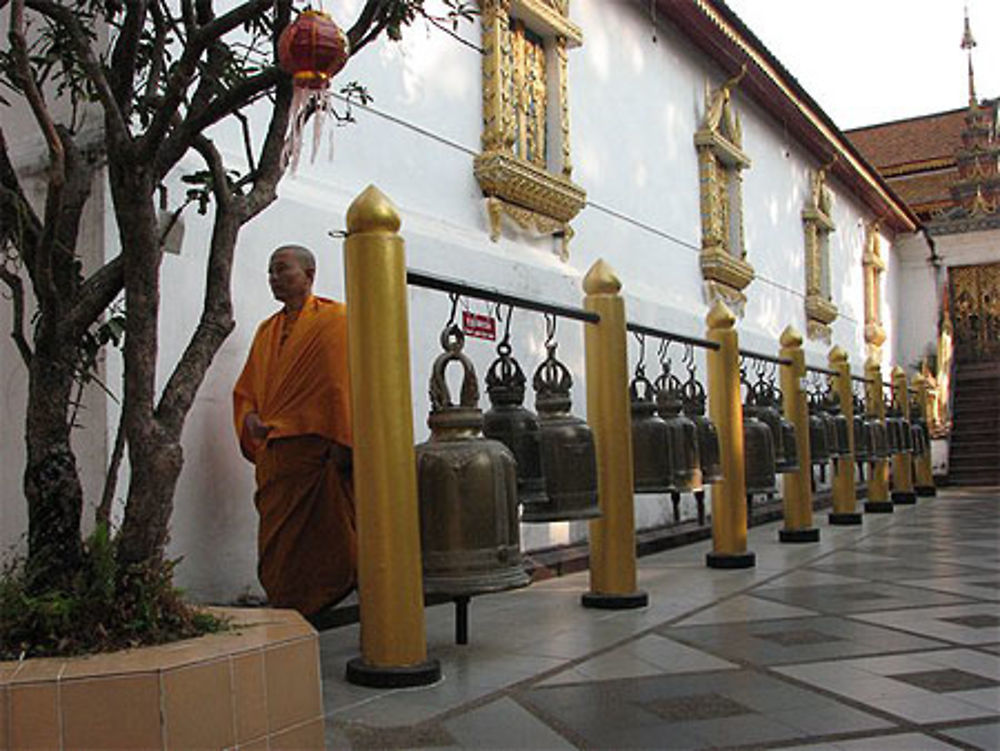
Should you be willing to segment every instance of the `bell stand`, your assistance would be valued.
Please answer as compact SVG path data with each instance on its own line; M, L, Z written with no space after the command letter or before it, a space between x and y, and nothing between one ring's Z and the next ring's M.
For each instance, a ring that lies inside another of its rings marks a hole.
M546 302L488 287L416 270L406 269L406 280L408 285L444 292L453 297L453 302L459 296L470 297L502 305L534 311L550 316L567 318L591 324L600 323L600 317L598 313L580 308ZM455 643L459 645L467 645L469 641L469 606L472 598L471 594L451 596L426 595L427 603L452 601L455 609Z
M751 388L748 380L744 378L745 374L744 361L748 359L756 362L755 374L758 378L758 382L763 379L767 364L775 366L789 366L793 364L791 359L759 352L747 349L739 348L741 381ZM747 520L749 528L752 521L751 516L753 495L748 492L746 497L747 505ZM767 493L769 500L773 494Z
M666 348L671 342L686 345L692 352L692 362L693 360L693 347L715 351L719 350L719 344L699 337L681 334L650 326L627 321L626 330L638 336L650 336L661 340L661 361ZM705 506L705 489L693 491L693 493L697 506L697 517L699 527L704 526L706 517ZM674 523L680 522L680 491L672 491L671 495ZM683 359L687 360L686 353Z

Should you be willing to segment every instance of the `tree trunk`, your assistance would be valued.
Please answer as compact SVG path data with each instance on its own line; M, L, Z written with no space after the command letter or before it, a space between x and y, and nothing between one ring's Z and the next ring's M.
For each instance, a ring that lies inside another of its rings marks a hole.
M82 554L80 524L83 502L83 492L74 456L70 447L70 427L68 423L68 410L73 383L72 370L50 329L42 323L36 338L36 349L29 373L29 391L26 418L27 461L24 477L24 490L29 509L28 572L30 585L33 590L63 587L78 568Z

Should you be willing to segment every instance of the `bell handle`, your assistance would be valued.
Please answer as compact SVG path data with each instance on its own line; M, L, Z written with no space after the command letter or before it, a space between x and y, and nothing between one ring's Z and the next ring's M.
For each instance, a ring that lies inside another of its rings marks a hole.
M654 401L657 390L653 383L643 374L637 373L633 378L630 383L629 389L631 401L651 402ZM644 393L640 395L640 387Z
M433 365L430 383L430 398L432 406L435 410L454 406L445 375L446 367L453 362L459 362L463 369L463 376L460 397L460 407L473 408L477 406L479 397L478 385L473 362L463 353L464 341L464 334L456 324L450 323L442 332L440 339L444 352L437 357Z

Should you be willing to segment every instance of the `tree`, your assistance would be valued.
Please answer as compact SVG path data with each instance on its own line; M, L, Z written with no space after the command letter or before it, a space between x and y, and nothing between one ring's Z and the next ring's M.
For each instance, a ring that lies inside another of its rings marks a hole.
M162 562L177 479L183 463L181 438L186 418L210 364L234 325L231 302L231 273L239 230L273 203L287 160L283 155L293 89L291 79L276 66L276 41L295 10L292 0L0 0L0 10L9 4L9 50L0 52L0 80L30 111L46 144L48 159L43 210L33 209L12 163L2 126L0 132L0 279L7 285L14 312L13 338L28 370L24 488L29 514L27 580L34 591L65 587L83 556L80 528L84 497L70 438L78 389L90 378L98 349L123 331L122 430L131 470L123 521L114 544L119 567ZM192 153L202 160L205 168L186 178L193 186L190 195L214 211L205 264L206 291L199 323L161 392L155 386L163 230L157 215L157 193L164 181ZM474 12L466 1L444 0L444 12L433 16L420 0L367 0L347 34L353 56L383 33L398 40L402 28L420 17L447 31ZM108 182L121 253L84 276L78 250L82 211L102 178ZM244 162L228 165L209 134L223 121L237 122L244 139ZM270 108L266 133L255 139L244 111L268 101ZM87 114L100 120L99 136L80 126ZM25 295L32 294L37 312L28 331ZM341 90L348 101L366 93L353 82ZM69 105L62 121L53 116L53 100ZM109 306L123 298L123 314L109 314Z

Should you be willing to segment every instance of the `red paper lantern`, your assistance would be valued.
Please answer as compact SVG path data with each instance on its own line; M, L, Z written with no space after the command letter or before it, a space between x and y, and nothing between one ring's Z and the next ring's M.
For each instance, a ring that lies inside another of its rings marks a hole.
M294 173L297 168L305 124L309 117L313 119L312 158L315 158L324 122L331 109L329 86L331 78L344 67L349 56L349 40L328 14L315 10L307 10L283 30L278 41L278 60L280 68L293 76L294 88L290 112L289 127L283 157Z
M327 13L315 10L306 10L299 15L297 19L283 30L278 43L278 57L280 67L293 76L296 86L314 89L321 89L327 87L331 78L344 67L349 56L349 43L345 34Z

